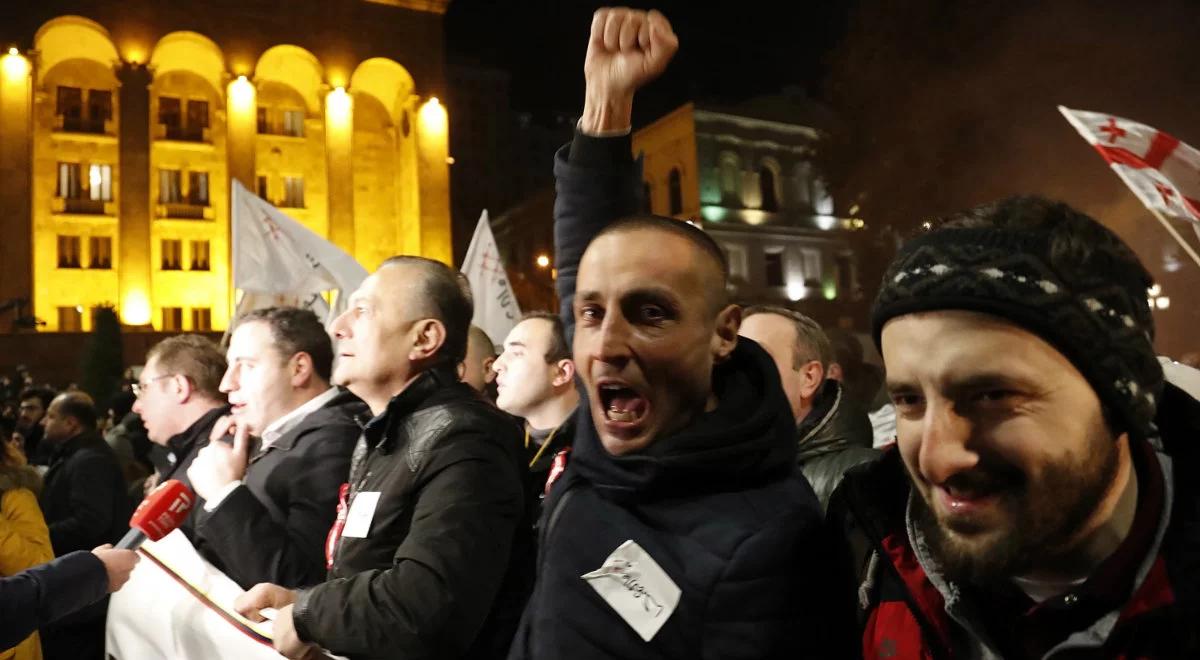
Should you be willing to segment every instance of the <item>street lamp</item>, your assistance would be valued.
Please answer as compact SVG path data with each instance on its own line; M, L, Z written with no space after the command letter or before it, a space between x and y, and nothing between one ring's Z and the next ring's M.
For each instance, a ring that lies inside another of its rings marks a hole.
M539 254L536 258L535 262L538 268L545 269L550 265L550 259L547 255L543 254Z

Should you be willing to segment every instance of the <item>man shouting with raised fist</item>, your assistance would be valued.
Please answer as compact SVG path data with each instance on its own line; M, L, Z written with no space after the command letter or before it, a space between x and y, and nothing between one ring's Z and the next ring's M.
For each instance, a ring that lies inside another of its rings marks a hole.
M794 422L772 358L753 342L737 336L742 311L725 296L728 268L720 248L702 230L670 218L630 214L640 207L641 172L630 156L630 119L634 92L662 74L679 44L663 14L608 8L595 13L585 65L585 107L573 142L556 157L557 199L555 209L559 297L582 392L573 453L552 485L542 514L537 582L509 658L696 658L844 657L855 650L840 645L852 615L823 577L833 572L817 499L796 466Z

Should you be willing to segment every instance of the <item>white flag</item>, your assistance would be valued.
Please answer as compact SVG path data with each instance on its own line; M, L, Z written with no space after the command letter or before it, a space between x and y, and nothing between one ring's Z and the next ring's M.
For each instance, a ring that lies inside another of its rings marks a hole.
M521 314L490 227L487 211L483 210L465 257L462 270L469 280L474 301L474 314L472 323L483 329L494 342L502 342L512 328L519 322Z
M244 291L238 306L238 313L269 305L299 306L311 309L329 323L345 306L345 299L367 278L368 272L351 256L249 191L236 179L232 181L233 191L232 231L234 288ZM334 308L330 309L325 303L322 293L335 291Z

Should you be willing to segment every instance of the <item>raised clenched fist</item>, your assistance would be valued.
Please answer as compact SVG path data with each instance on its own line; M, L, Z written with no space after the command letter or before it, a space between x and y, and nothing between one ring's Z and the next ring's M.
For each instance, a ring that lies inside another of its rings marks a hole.
M629 129L633 95L640 88L661 75L678 48L678 40L666 18L659 12L652 10L648 12L624 8L602 8L594 14L584 68L586 83L585 107L581 121L581 130L586 133Z

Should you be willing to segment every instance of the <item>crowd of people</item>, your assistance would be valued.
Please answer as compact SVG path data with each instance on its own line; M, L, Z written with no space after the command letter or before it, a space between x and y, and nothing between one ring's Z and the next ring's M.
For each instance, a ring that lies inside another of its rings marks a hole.
M199 500L180 529L202 556L246 590L234 607L251 621L273 616L273 644L285 657L414 658L930 658L1193 657L1200 652L1195 616L1200 599L1200 495L1186 476L1200 459L1200 373L1156 358L1146 270L1126 244L1100 223L1058 202L1019 196L952 215L904 245L885 275L872 314L872 335L887 372L867 370L858 341L785 307L740 306L728 295L729 267L717 243L690 224L639 213L642 175L631 153L630 121L635 93L663 73L679 45L666 18L656 12L605 8L594 17L585 65L585 105L573 140L556 154L555 242L560 311L529 314L496 346L472 321L470 284L445 264L414 256L391 257L366 279L328 330L311 312L290 308L261 309L238 318L223 349L202 336L176 335L153 347L135 383L103 412L84 392L22 388L0 467L0 645L19 658L104 658L104 596L127 581L138 555L108 546L124 533L133 504L168 478L185 482Z

